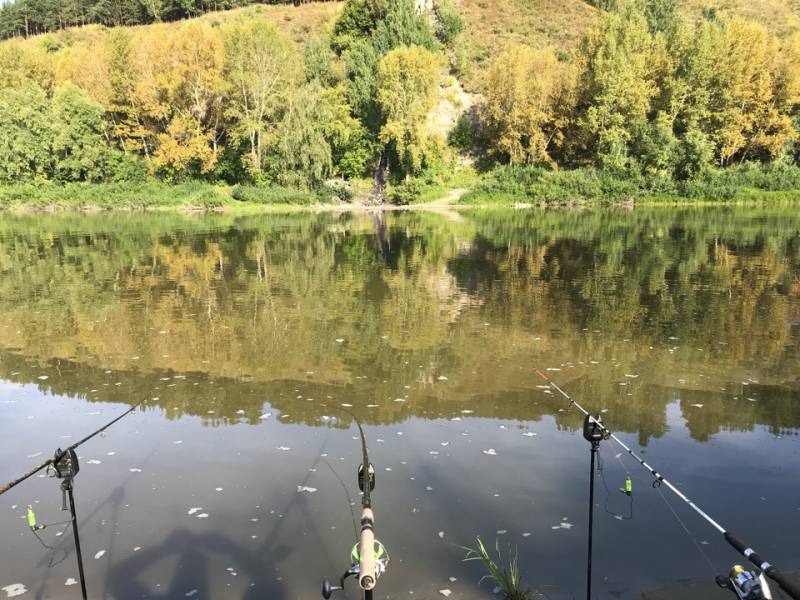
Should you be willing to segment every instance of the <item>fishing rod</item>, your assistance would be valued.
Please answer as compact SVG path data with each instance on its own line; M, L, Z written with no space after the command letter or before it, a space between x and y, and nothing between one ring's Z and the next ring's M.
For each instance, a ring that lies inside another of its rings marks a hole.
M757 595L748 596L742 594L741 589L744 578L754 585L753 579L761 578L762 573L777 583L780 588L794 600L800 600L800 588L773 565L766 561L737 535L727 530L709 515L653 467L638 455L603 424L599 416L595 418L571 396L541 371L535 370L536 374L569 401L569 407L573 406L585 415L584 436L588 425L595 436L599 435L603 439L612 439L651 474L654 478L653 487L658 488L663 484L679 498L687 504L722 536L730 546L756 566L760 572L756 575L745 571L740 567L735 567L728 578L718 576L717 584L731 589L741 598L762 597Z
M0 487L0 495L2 495L47 467L53 466L60 462L66 455L88 441L95 437L126 416L131 413L146 401L142 400L126 411L102 427L64 450L59 449L55 452L54 457L46 461L20 477Z
M61 480L62 504L61 511L70 511L70 520L72 527L82 595L83 600L87 600L87 590L79 534L78 522L73 491L73 482L80 469L76 449L103 432L142 405L146 400L142 400L120 415L100 428L64 450L57 449L53 457L31 471L0 488L0 496L44 469L53 477ZM27 518L28 526L43 546L47 547L38 535L39 531L56 524L39 524L30 504L27 511Z
M345 581L349 576L355 576L366 600L372 600L374 589L380 576L386 571L390 559L385 547L375 538L374 531L375 518L372 506L371 493L375 487L375 469L369 460L367 444L362 426L355 416L351 415L359 430L362 452L362 462L358 469L357 475L359 487L362 493L362 504L361 529L359 539L351 551L351 566L341 577L338 586L333 586L327 576L322 581L322 595L325 600L330 599L333 593L344 589Z

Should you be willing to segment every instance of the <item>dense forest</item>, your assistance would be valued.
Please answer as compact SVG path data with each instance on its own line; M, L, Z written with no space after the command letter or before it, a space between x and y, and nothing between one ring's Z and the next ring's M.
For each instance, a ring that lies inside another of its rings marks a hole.
M574 52L512 44L482 67L478 98L447 136L430 126L430 117L451 82L475 66L466 63L457 43L465 25L450 0L439 0L420 13L414 0L347 0L335 20L294 40L263 19L197 20L139 28L81 29L3 42L0 55L0 182L43 181L66 182L142 181L153 178L172 182L189 180L309 189L335 184L367 177L389 182L390 198L401 203L413 199L423 186L446 180L465 157L487 173L477 192L534 196L545 186L544 194L591 195L631 194L638 191L724 196L742 175L760 189L800 189L798 133L800 126L800 34L778 37L754 22L706 11L699 21L690 21L677 11L675 0L616 0L603 3L596 19ZM233 4L220 2L147 2L130 1L130 16L98 21L115 24L177 18ZM47 30L82 21L82 11L109 3L121 10L127 3L79 2L63 19L47 2L30 0L5 6L2 15L38 6L37 27Z
M225 10L256 3L267 4L301 4L302 0L118 0L12 0L0 6L0 38L32 35L56 31L69 27L95 23L107 26L128 26L183 19L197 16L207 12Z

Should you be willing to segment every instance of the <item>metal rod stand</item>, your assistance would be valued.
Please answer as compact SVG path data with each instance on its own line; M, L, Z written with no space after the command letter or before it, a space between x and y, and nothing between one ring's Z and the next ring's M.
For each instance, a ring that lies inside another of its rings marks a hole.
M73 488L69 479L65 479L62 483L62 490L67 492L69 503L69 508L71 513L72 527L76 552L82 596L83 600L88 600L85 577L80 542L77 518L73 493Z
M593 535L594 494L595 471L596 457L600 443L599 441L591 441L591 448L590 475L589 504L588 546L587 567L587 592L586 594L587 600L591 600L592 574Z

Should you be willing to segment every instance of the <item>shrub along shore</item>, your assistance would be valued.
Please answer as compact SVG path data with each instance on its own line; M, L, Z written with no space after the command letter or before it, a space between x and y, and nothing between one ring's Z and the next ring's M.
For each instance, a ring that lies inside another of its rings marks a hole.
M516 206L522 205L545 206L570 205L593 206L624 204L715 204L759 202L800 202L800 167L784 163L746 163L737 167L705 171L691 180L679 181L654 176L622 179L595 169L551 170L543 168L502 166L481 174L468 170L457 172L445 182L432 181L416 184L411 198L394 197L395 202L385 206L406 205ZM313 191L277 186L217 185L206 182L167 183L154 180L137 183L52 183L0 185L0 210L33 211L76 210L142 210L253 211L329 206L338 208L366 206L369 182L329 184Z

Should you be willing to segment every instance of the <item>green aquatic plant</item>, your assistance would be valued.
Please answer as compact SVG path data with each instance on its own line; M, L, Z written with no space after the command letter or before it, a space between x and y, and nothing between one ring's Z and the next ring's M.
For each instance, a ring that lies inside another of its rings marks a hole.
M488 572L480 580L489 579L494 581L507 600L538 600L544 597L541 594L524 584L520 576L518 561L518 549L511 550L510 544L508 550L508 556L505 560L499 546L499 540L496 539L495 547L496 559L487 549L480 536L476 536L476 547L464 547L467 552L464 561L480 560Z

